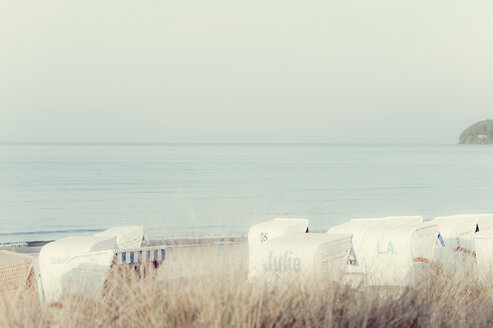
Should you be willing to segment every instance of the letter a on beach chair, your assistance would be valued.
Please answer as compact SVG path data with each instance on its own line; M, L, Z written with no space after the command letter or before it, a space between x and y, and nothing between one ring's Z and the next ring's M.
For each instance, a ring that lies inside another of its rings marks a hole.
M36 281L33 266L33 257L26 255L4 250L0 250L0 296L8 301L15 301L21 294L27 292L32 298L37 298L38 294Z

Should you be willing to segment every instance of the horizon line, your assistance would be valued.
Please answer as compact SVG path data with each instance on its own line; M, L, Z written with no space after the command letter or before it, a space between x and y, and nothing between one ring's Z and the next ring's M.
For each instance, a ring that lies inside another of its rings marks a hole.
M124 142L126 141L112 142L101 141L93 142L83 142L79 141L69 142L58 142L54 141L42 142L4 142L0 141L0 145L81 145L79 146L88 145L157 145L155 146L164 145L212 145L210 146L219 145L230 145L234 146L249 145L312 145L356 145L391 145L395 146L404 145L459 145L459 143L356 143L344 143L322 142Z

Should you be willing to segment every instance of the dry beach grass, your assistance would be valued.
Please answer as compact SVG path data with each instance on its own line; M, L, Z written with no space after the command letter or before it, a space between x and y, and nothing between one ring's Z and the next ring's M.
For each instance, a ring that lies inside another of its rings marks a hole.
M99 299L90 301L67 296L62 302L63 306L50 306L40 302L33 302L29 294L23 295L14 303L0 301L0 327L306 327L445 327L449 326L472 327L488 327L493 325L493 284L478 284L473 277L456 280L452 277L435 276L423 281L416 287L398 290L363 287L354 288L321 280L298 280L287 278L276 283L248 282L246 270L248 256L244 246L207 247L176 249L170 254L157 279L135 288L110 288Z

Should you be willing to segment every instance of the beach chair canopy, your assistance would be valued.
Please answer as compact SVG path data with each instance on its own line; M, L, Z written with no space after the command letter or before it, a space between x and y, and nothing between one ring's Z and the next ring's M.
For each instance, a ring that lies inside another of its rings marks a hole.
M95 237L116 237L116 243L119 249L123 249L136 248L141 247L143 242L147 244L147 239L145 235L145 230L143 226L121 226L119 227L114 227L99 233L94 234Z
M422 216L387 216L389 217L373 218L356 218L341 224L331 227L328 231L328 233L343 232L351 231L358 232L363 232L370 227L378 225L397 225L406 224L415 225L420 224L424 221ZM353 239L353 245L355 242L356 235Z
M27 255L4 250L0 250L0 297L10 301L15 301L20 294L26 290L30 290L33 297L37 297L37 293L36 282L33 267L33 257Z
M248 236L249 242L251 241L255 243L258 241L259 243L263 242L267 240L277 238L286 235L294 233L304 233L308 232L308 219L302 218L295 218L291 219L281 218L277 218L270 221L265 222L255 225L250 228Z
M417 274L423 271L423 266L437 266L432 260L433 253L439 231L437 225L422 223L422 217L409 216L407 217L390 217L370 219L354 219L346 223L330 228L327 233L353 233L352 248L354 259L348 263L347 272L351 274L358 273L368 285L395 286L406 286L414 284ZM358 266L358 271L354 272L354 265Z

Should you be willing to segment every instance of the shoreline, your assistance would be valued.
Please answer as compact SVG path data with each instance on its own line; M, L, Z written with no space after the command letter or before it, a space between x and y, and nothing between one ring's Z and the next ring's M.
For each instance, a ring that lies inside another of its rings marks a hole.
M179 237L173 238L153 239L149 240L149 245L152 246L163 245L171 247L193 247L208 246L229 245L233 245L247 243L247 236L232 236L230 237ZM8 250L26 254L38 254L42 247L53 240L47 241L36 241L20 242L0 244L0 250Z

